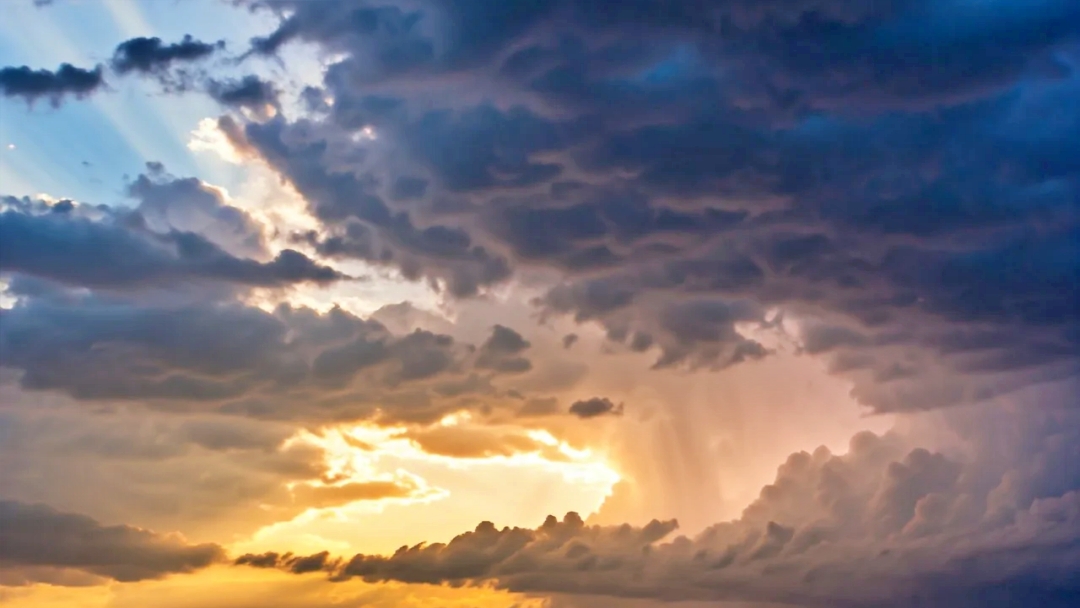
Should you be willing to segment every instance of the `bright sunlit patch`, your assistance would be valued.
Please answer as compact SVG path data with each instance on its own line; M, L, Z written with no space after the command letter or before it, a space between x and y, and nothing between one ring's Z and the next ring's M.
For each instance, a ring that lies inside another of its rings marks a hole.
M387 553L406 543L445 540L485 519L503 525L534 527L548 515L576 511L586 517L598 509L620 477L602 455L588 449L576 448L546 431L472 422L469 415L458 412L428 427L383 427L365 424L298 432L287 445L302 444L317 447L325 454L326 479L322 483L337 485L379 478L412 485L417 489L407 497L372 501L358 501L340 506L310 509L292 520L264 527L249 540L232 547L239 552L270 550L317 551L327 549L311 539L330 538L356 552Z
M46 585L0 588L0 604L8 608L140 608L151 606L158 608L249 608L253 606L283 608L303 608L337 606L348 608L361 606L368 608L503 608L510 606L522 608L541 608L548 605L545 600L533 599L483 586L456 587L431 585L408 585L395 583L371 584L356 579L329 584L322 573L300 576L278 571L220 565L189 575L174 576L166 579L88 587L61 587Z
M235 164L240 164L244 159L243 155L235 148L218 126L217 120L213 118L205 118L200 120L195 129L190 133L190 138L187 145L188 149L194 152L209 152L214 154L224 161Z
M353 141L356 142L367 140L375 140L378 138L374 127L367 125L354 134L352 136Z
M798 349L798 343L791 337L792 322L785 316L783 311L777 308L766 311L764 323L752 322L740 322L735 324L735 330L744 338L754 340L771 351L792 353Z
M6 279L0 277L0 309L9 309L15 306L18 301L16 297L9 292L10 282Z

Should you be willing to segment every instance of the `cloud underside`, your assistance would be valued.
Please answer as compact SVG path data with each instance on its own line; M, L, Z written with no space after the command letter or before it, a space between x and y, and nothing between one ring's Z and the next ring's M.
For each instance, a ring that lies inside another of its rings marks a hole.
M105 526L86 516L57 511L44 505L28 504L12 501L0 501L0 580L4 584L25 584L37 581L51 582L49 575L59 578L55 570L69 569L126 582L160 578L169 574L193 572L223 560L226 553L220 546L209 544L191 545L180 538L167 536L128 526Z
M95 219L10 210L4 214L3 270L96 290L211 282L247 289L343 279L329 264L353 261L389 268L465 299L537 269L558 271L559 280L534 302L542 314L599 324L617 348L654 354L656 368L718 369L770 356L772 350L746 332L746 327L786 328L782 318L795 319L798 343L855 383L855 397L878 412L923 410L991 399L1033 384L1074 376L1080 367L1079 166L1069 149L1080 133L1080 116L1068 102L1080 91L1073 69L1080 13L1073 2L1050 0L1024 19L969 3L949 3L932 12L922 0L906 0L865 7L852 2L667 4L661 14L651 2L530 2L502 12L492 3L421 3L415 6L286 1L267 4L282 20L278 30L254 40L246 61L303 40L334 56L321 85L304 90L305 116L266 115L279 104L277 86L260 78L208 78L207 92L224 105L256 111L222 118L218 127L238 151L265 163L302 194L319 227L286 235L294 246L271 258L247 259L188 226L144 229L138 215ZM119 45L114 70L146 71L205 59L221 47L189 37L177 43L137 38ZM198 204L219 224L243 232L243 221ZM478 364L524 373L526 361L510 358ZM198 188L158 177L158 190ZM67 91L51 75L41 90ZM961 31L941 27L959 20L972 25Z
M303 194L325 229L296 237L330 257L361 259L436 282L456 296L469 296L530 268L555 268L564 279L536 302L543 312L601 324L624 349L656 353L656 367L720 368L768 356L768 349L736 328L768 322L776 308L804 321L806 348L855 381L858 398L879 411L906 411L982 401L1034 383L1076 374L1079 348L1078 163L1067 151L1080 134L1080 115L1066 103L1080 92L1074 72L1080 13L1073 2L1053 1L1019 20L981 4L948 3L932 11L924 1L863 4L850 2L777 3L621 2L528 2L505 12L488 3L421 3L418 8L350 3L275 2L284 17L278 30L253 42L253 53L273 53L296 40L312 43L339 58L326 69L322 90L308 90L312 115L254 123L225 118L220 126L239 149L265 161ZM1052 128L1042 119L1054 107Z

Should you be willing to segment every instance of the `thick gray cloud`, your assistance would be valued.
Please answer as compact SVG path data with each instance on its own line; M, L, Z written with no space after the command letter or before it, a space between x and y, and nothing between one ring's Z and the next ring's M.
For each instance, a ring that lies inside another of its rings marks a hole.
M1031 406L1027 408L959 409L923 423L956 432L962 440L939 451L912 447L908 435L861 433L852 438L847 454L835 455L825 448L792 454L739 519L713 526L693 538L671 538L677 523L655 521L645 526L587 526L573 513L560 522L551 517L539 529L499 528L487 522L447 543L403 547L391 556L358 555L348 560L318 557L319 567L336 580L359 576L367 580L458 584L489 581L500 587L521 592L585 594L654 599L765 602L796 606L884 607L1071 606L1080 595L1076 574L1080 558L1080 471L1073 465L1080 445L1076 410L1053 406ZM243 564L291 569L297 558L266 555L240 558ZM1029 391L1032 399L1060 398L1076 388L1075 382Z
M968 2L808 0L804 2L592 2L536 0L504 10L500 2L316 2L252 1L281 15L280 27L251 43L254 55L272 53L295 40L313 43L338 58L309 98L321 100L307 118L222 126L239 146L264 158L305 196L326 228L305 238L326 254L398 266L410 278L431 280L459 296L471 296L522 269L555 268L565 279L537 302L545 312L603 324L611 340L633 351L656 351L658 367L720 368L769 355L767 348L745 335L747 325L780 327L770 312L779 309L804 326L832 325L859 337L814 349L855 382L858 399L879 411L925 409L978 401L1080 371L1078 251L1080 168L1070 151L1080 137L1079 78L1080 9L1069 0L1050 0L1034 8L1017 1ZM373 128L377 141L357 137Z
M569 406L569 413L583 419L593 418L605 415L621 415L623 412L623 404L617 405L607 398L597 397L576 401Z
M220 192L195 178L178 178L167 173L162 164L152 162L147 164L147 171L128 184L128 195L138 201L136 210L155 232L167 232L171 230L199 233L219 246L237 256L261 257L266 255L265 237L262 227L245 211L229 204Z
M522 372L529 361L520 356L519 344L505 344L500 338L478 349L447 336L420 329L395 335L379 322L355 316L336 308L327 313L281 305L273 313L235 303L136 301L44 289L25 296L13 308L0 310L0 359L5 367L21 372L19 382L24 389L60 391L87 400L133 400L172 410L208 409L265 418L326 421L376 417L390 421L431 421L459 408L514 406L519 399L491 384L497 375Z
M202 234L188 230L191 218L210 215L221 230L239 232L249 249L261 236L240 210L225 206L195 180L153 183L143 175L132 186L132 194L143 199L142 208L148 213L104 210L98 209L97 217L72 212L72 204L43 205L6 197L0 212L0 271L20 273L73 286L106 289L163 288L208 281L247 286L278 287L302 282L329 283L347 278L344 274L316 262L295 250L285 249L268 262L232 255Z
M262 79L254 75L249 75L237 80L221 80L209 79L206 90L213 99L224 106L240 108L247 108L257 112L263 112L268 106L276 108L279 104L279 91L273 83Z
M105 526L86 516L57 511L45 505L23 503L5 500L0 502L0 571L6 570L8 575L18 576L20 568L31 574L34 568L76 569L125 582L159 578L173 573L186 573L201 569L224 559L224 551L220 546L209 544L191 545L178 538L128 526Z
M490 369L510 373L517 373L529 371L533 366L527 358L519 356L532 345L513 329L500 325L494 325L491 336L481 345L476 362L477 367L484 369Z
M30 102L46 97L56 107L67 95L79 98L87 96L101 88L105 85L102 66L98 66L92 69L83 69L64 62L55 72L43 69L35 70L27 66L16 67L12 66L0 68L0 90L6 97L21 97Z

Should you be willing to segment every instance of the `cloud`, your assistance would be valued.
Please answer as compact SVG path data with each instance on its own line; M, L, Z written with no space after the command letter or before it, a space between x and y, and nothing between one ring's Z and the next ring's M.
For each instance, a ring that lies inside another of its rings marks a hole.
M99 66L89 70L76 67L64 62L55 72L43 69L34 70L27 66L15 67L11 66L0 68L0 90L6 97L22 97L29 103L47 97L54 106L58 106L65 97L70 96L81 98L88 96L104 86L103 68Z
M169 229L163 233L147 228L144 217L138 213L116 212L98 220L61 213L36 214L8 208L0 213L0 270L25 274L74 286L109 290L175 286L186 283L204 281L251 286L275 287L303 282L328 283L348 278L342 273L316 262L292 249L283 250L267 262L235 257L198 233Z
M569 408L569 413L583 419L593 418L605 415L621 415L623 412L623 404L616 405L609 398L596 397L592 398L573 402Z
M193 572L225 559L222 547L212 544L190 545L180 538L160 535L150 531L123 525L105 526L86 516L61 512L40 504L27 504L5 500L0 502L0 570L17 571L25 567L28 574L41 567L79 570L124 582L160 578L169 574Z
M189 63L205 59L215 52L224 48L224 41L213 43L202 42L186 34L180 42L165 44L159 37L136 37L120 43L116 48L111 62L114 70L121 74L132 72L149 73L158 73L180 63Z
M1080 90L1075 42L1080 34L1080 13L1073 2L1052 0L1022 14L1016 3L846 2L674 2L659 16L651 3L535 2L506 13L487 3L273 3L280 26L252 42L252 53L272 54L298 40L337 57L311 96L322 109L302 118L222 124L237 146L264 160L305 197L323 226L303 239L324 254L395 267L414 280L426 279L457 297L471 297L534 271L552 272L562 279L536 301L542 313L601 325L618 350L655 353L657 367L720 369L769 356L771 350L749 334L751 326L795 334L812 325L842 326L862 337L816 351L856 385L857 399L878 412L911 411L978 402L1080 371L1076 240L1080 217L1073 202L1080 183L1080 167L1067 152L1080 131L1080 116L1069 102ZM1053 115L1053 127L1034 118Z
M270 419L311 420L378 419L385 422L408 420L428 423L459 409L514 408L520 401L491 383L499 375L520 372L524 367L513 343L477 349L447 335L419 329L396 335L376 320L360 318L335 307L327 313L282 304L270 312L205 293L127 298L82 293L15 280L7 289L20 299L13 308L0 310L0 353L4 366L20 373L19 382L24 389L60 391L83 401L124 400L151 404L167 410L210 410Z
M431 498L437 491L422 478L379 468L340 469L325 447L297 438L297 425L207 412L153 411L114 403L95 410L58 395L29 394L6 381L0 388L5 409L0 414L0 459L20 465L3 473L4 498L29 503L43 502L61 510L73 510L104 521L124 522L143 528L181 531L189 538L203 541L241 538L265 526L293 519L310 509L338 508L357 504L404 503Z
M481 345L476 363L478 368L510 373L519 373L529 371L532 367L532 362L519 355L532 345L513 329L500 325L494 325L491 336Z
M266 238L262 227L250 214L227 201L221 190L194 178L178 178L167 173L161 163L147 163L147 171L128 184L127 194L139 202L135 209L152 230L159 233L172 231L197 232L236 256L262 257L267 255Z
M561 522L551 517L537 529L497 528L488 521L448 542L404 547L389 556L360 555L340 560L322 558L320 567L335 581L359 576L363 580L461 584L486 582L516 592L581 594L662 600L739 601L804 606L986 606L1032 602L1048 606L1070 606L1079 591L1073 573L1080 554L1080 477L1074 467L1065 470L1047 463L1071 461L1077 448L1076 412L1056 405L1026 408L960 409L921 424L954 430L965 439L943 451L909 447L914 435L860 433L852 438L847 454L835 455L825 448L792 454L738 519L712 526L693 538L675 537L676 523L655 521L645 526L589 526L571 512ZM268 557L247 557L245 564L290 569ZM1032 392L1030 397L1052 397L1045 390ZM1055 391L1073 390L1076 384L1062 384Z
M208 93L216 101L224 106L249 109L256 112L263 113L267 107L276 108L279 104L279 92L273 83L262 79L254 75L249 75L237 80L219 80L211 79L208 83Z
M235 565L246 565L259 568L279 568L297 574L316 572L332 568L337 565L328 552L323 552L307 556L298 556L290 553L280 554L272 552L261 554L246 554L239 557L235 560Z
M378 185L351 173L333 171L319 162L328 142L316 142L306 158L295 155L282 138L292 139L293 129L278 118L263 124L248 124L243 131L233 120L223 119L219 124L239 150L276 149L281 153L266 157L267 161L306 196L312 212L326 223L326 234L312 232L296 236L299 241L315 248L321 255L332 258L358 259L378 265L394 265L407 279L418 280L424 278L441 285L457 297L475 296L481 287L499 283L508 278L510 272L506 258L492 253L482 245L475 244L465 230L441 225L418 227L407 213L392 210L373 190ZM352 147L357 143L346 133L346 140L337 144ZM357 158L366 155L362 148L349 154Z

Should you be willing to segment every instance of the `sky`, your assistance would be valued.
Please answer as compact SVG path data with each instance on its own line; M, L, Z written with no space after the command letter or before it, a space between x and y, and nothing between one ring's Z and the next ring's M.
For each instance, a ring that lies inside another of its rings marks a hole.
M6 0L0 27L0 603L15 608L359 608L1066 608L1080 602L1080 3L1071 0Z

